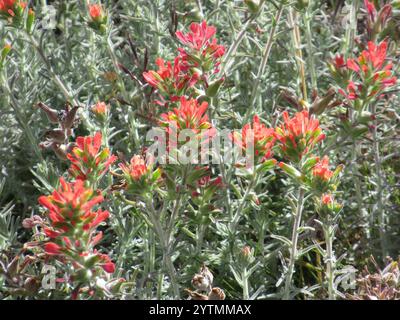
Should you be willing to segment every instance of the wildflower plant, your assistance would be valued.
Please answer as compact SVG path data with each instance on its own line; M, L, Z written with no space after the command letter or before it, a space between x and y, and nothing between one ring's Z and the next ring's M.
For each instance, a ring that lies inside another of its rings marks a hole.
M174 1L85 1L53 2L0 0L0 105L2 109L0 128L0 298L59 299L189 299L193 300L254 299L334 299L395 298L397 287L385 279L383 290L376 289L375 280L396 272L400 196L397 178L399 174L398 155L398 4L394 1ZM372 254L380 265L391 255L393 263L377 275L365 274L349 289L343 285L350 264L355 271L363 269ZM43 270L55 269L53 286L48 288Z

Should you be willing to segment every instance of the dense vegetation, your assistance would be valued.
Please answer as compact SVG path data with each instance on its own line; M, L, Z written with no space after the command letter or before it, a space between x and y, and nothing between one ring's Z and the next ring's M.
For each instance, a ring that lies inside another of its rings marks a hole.
M400 124L398 79L399 63L400 1L324 0L202 0L38 1L0 0L0 298L7 299L394 299L400 298L400 274L397 260L400 247ZM202 148L223 136L225 144L209 152ZM164 142L168 143L162 152L150 154ZM148 136L155 133L162 137L156 142ZM172 140L176 134L184 139Z

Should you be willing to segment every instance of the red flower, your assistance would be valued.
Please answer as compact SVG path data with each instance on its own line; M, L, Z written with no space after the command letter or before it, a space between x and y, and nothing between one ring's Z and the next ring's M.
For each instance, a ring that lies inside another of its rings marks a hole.
M95 213L90 211L95 205L100 203L104 200L102 195L96 195L92 189L84 187L84 182L81 180L76 180L75 183L68 183L62 178L60 178L60 188L54 191L51 195L39 197L39 203L49 210L49 217L54 228L59 229L60 234L61 233L67 232L72 229L78 224L90 228L92 227L91 223L96 220L98 215L104 216L104 214L101 210Z
M15 16L15 13L16 9L20 8L21 9L25 9L27 4L26 3L19 0L0 0L0 13L13 17Z
M359 72L360 68L356 62L355 63L354 59L348 59L347 62L347 68L348 68L356 72Z
M101 5L99 4L89 4L89 12L90 16L93 20L97 20L102 19L103 15L103 10Z
M193 49L199 51L206 45L210 43L210 39L213 37L216 32L216 28L212 26L208 26L205 20L201 24L195 23L191 23L190 28L191 32L187 33L186 35L179 31L176 32L176 35L179 40Z
M369 17L372 21L374 21L377 13L377 11L374 5L374 3L367 0L364 0L364 5L368 13Z
M210 54L217 58L221 57L224 53L225 49L222 45L217 45L216 38L212 39L216 32L216 28L212 26L208 26L205 20L201 24L195 23L190 24L190 33L184 34L180 31L176 31L176 35L179 40L190 48L195 51L201 52L202 55Z
M50 226L45 225L43 229L46 236L50 238L52 242L47 242L44 247L45 251L48 255L58 255L62 258L64 262L70 261L74 269L78 270L84 268L93 270L96 264L101 267L107 272L113 273L113 264L110 258L106 255L98 253L94 248L102 238L103 233L96 230L97 226L109 217L109 212L100 209L96 212L92 210L94 206L102 202L104 197L97 195L93 190L84 186L84 181L78 179L73 183L66 183L63 178L60 178L61 186L49 196L40 196L39 203L47 209L50 220Z
M219 61L216 61L223 56L225 52L225 46L217 44L217 40L213 37L216 32L216 28L212 26L208 26L205 20L201 24L193 23L190 26L190 31L186 35L180 31L176 31L176 36L181 43L188 47L189 51L179 47L180 54L183 59L188 61L195 67L200 67L206 72L214 69L214 73L218 72Z
M119 164L120 168L121 168L125 175L129 176L132 180L138 180L143 176L149 171L149 169L146 164L144 158L138 155L136 155L131 158L130 163L129 165L123 164Z
M350 100L355 100L359 98L359 90L363 88L362 87L361 85L356 85L353 81L349 81L349 82L346 89L347 89L347 94L344 90L340 89L339 92L341 94L346 97Z
M332 204L334 200L331 194L323 194L321 200L324 205L328 205Z
M109 166L118 158L112 154L110 157L110 152L108 148L101 149L102 141L102 136L100 132L97 132L94 137L89 136L85 137L77 137L76 142L77 146L73 149L71 153L67 155L68 159L72 162L71 166L69 170L70 174L77 179L84 180L96 180L109 169Z
M314 167L312 171L313 176L318 178L324 181L329 181L333 175L333 172L329 170L329 160L328 156L324 156L323 159L318 162Z
M91 109L96 115L103 116L107 115L108 112L110 107L104 102L98 102L98 103L92 106Z
M246 124L242 129L241 135L235 134L232 135L233 142L245 151L249 147L248 143L253 144L254 148L255 155L263 160L270 158L272 155L272 148L276 139L274 129L268 128L259 120L258 116L254 116L252 125L251 123Z
M346 66L345 60L343 55L336 55L334 60L334 64L337 69L338 69L342 68Z
M391 62L386 63L387 46L387 42L384 41L377 45L372 42L368 42L367 50L363 50L358 59L348 59L346 65L349 70L355 73L359 80L354 81L349 79L346 91L340 88L339 92L350 100L355 100L360 98L365 99L369 99L380 94L380 93L384 88L392 86L396 84L397 78L393 76L392 69L393 66Z
M151 70L143 73L144 80L159 91L163 94L167 95L167 98L174 102L178 100L180 96L184 95L187 89L193 87L199 79L198 73L190 71L186 62L180 56L174 59L173 65L168 60L167 64L162 58L156 58L156 64L158 67L158 71Z
M51 242L49 242L45 244L44 248L46 253L50 255L56 255L61 254L61 247L55 243Z
M211 127L208 117L205 113L208 107L208 103L206 102L199 103L196 99L187 99L184 97L180 97L180 104L179 108L174 108L172 112L165 113L161 115L161 125L170 128L174 128L179 130L184 129L191 129L196 133L203 129L210 129Z
M109 256L104 254L100 254L99 256L101 261L101 266L107 273L111 273L111 274L115 272L115 265L111 260Z
M368 50L364 50L359 58L359 63L363 68L364 71L368 71L368 67L372 67L374 69L381 69L386 58L387 47L387 43L388 42L384 41L380 44L378 46L373 43L372 41L368 42Z
M308 110L303 110L303 111L296 113L294 117L290 119L287 112L283 112L284 124L276 128L275 133L276 137L280 143L280 148L284 156L290 160L296 162L300 161L304 155L311 151L315 145L325 138L325 134L322 133L322 129L320 128L318 119L309 116Z
M38 202L49 210L49 217L53 228L44 228L45 235L53 239L62 237L64 244L65 240L64 235L74 236L77 230L81 228L90 235L96 226L108 218L109 214L107 211L98 210L97 212L90 211L93 207L103 201L102 195L95 195L93 191L84 187L84 182L78 179L74 184L65 182L63 178L60 178L61 187L49 196L41 196ZM87 242L90 243L90 236Z

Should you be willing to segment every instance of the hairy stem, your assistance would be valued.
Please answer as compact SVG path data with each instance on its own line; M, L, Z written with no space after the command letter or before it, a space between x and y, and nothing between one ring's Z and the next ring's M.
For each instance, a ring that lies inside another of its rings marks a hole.
M329 300L335 300L336 298L335 290L334 285L334 280L335 258L333 252L333 238L334 236L332 228L330 224L324 226L324 234L326 245L326 255L325 259L326 265L326 277L328 284L328 290Z
M248 275L247 268L244 268L242 272L243 291L243 300L249 300L249 292L248 279Z
M297 17L297 13L292 9L294 8L289 8L289 13L288 15L290 26L292 29L292 39L295 51L295 56L298 68L300 85L302 94L303 100L307 101L307 89L305 75L305 69L302 51L301 46L301 42L300 29L298 25Z
M241 215L247 198L249 194L256 184L256 182L258 179L258 175L255 173L254 173L243 196L236 212L234 216L232 221L231 222L230 229L233 233L235 231Z
M170 280L175 299L180 299L180 295L179 288L177 281L176 271L171 258L170 245L169 237L164 231L162 227L160 222L159 217L156 213L151 199L147 199L146 203L146 207L148 211L151 222L153 225L158 237L159 237L163 254L163 262L164 266L168 273Z
M290 300L290 294L292 282L292 277L294 272L294 268L297 257L297 247L299 231L299 227L300 227L303 208L304 202L305 191L301 186L298 191L297 201L297 205L294 219L294 223L292 233L290 259L285 281L284 300Z
M382 178L383 174L381 166L382 161L380 155L380 149L378 135L378 121L375 119L373 127L373 149L375 164L376 188L376 211L378 216L379 232L381 249L382 259L384 260L388 253L387 250L386 232L385 223L385 211L383 203L383 183ZM376 105L372 104L371 108L372 114L376 115Z
M281 4L274 18L271 29L269 38L268 39L264 51L261 63L258 70L256 78L254 82L250 101L250 105L246 114L245 119L248 120L248 119L254 111L254 104L257 99L258 93L258 89L261 79L262 75L264 74L265 70L270 54L273 43L274 37L282 15L283 9L283 4Z

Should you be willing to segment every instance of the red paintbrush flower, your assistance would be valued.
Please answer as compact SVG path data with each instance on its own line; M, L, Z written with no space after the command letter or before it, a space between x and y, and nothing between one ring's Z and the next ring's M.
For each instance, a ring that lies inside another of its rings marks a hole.
M161 125L165 127L171 128L175 128L178 130L186 129L190 129L197 133L201 130L208 129L212 128L207 115L205 114L208 107L208 103L206 102L199 103L196 99L186 99L185 97L181 97L179 102L180 102L179 108L174 108L172 112L165 113L161 115Z
M46 253L50 255L56 255L61 254L61 247L55 243L51 242L49 242L45 244L44 248Z
M114 264L109 256L105 254L99 254L101 266L107 273L111 273L111 274L115 272L115 264Z
M82 268L91 269L97 264L107 272L113 272L113 264L108 256L98 253L94 248L102 238L103 233L96 230L99 224L109 218L109 212L101 210L93 211L93 207L99 204L103 201L103 196L96 193L90 188L86 188L83 180L77 180L73 183L68 183L62 178L60 178L60 187L48 196L40 196L39 203L48 210L48 213L50 225L44 225L43 232L52 240L44 245L45 252L49 255L56 255L61 257L70 261L74 269L78 270Z
M198 73L190 70L188 64L180 57L174 58L174 63L166 62L160 58L155 59L159 70L155 71L151 70L143 73L144 80L153 87L159 90L161 94L166 95L167 100L171 100L173 102L179 100L179 97L184 95L187 90L195 85L199 78Z
M99 4L90 4L89 7L89 14L90 16L93 20L97 20L102 19L103 15L103 10L101 5Z
M370 20L374 21L377 14L377 11L375 7L374 3L367 0L364 0L364 5L367 11Z
M327 206L333 203L333 198L331 194L323 194L322 198L321 199L322 204L327 205Z
M105 34L107 27L107 18L108 20L106 13L105 13L101 4L89 4L88 6L88 10L89 18L88 25L97 32L101 34Z
M23 11L26 7L26 2L23 2L19 0L0 0L0 13L13 17L16 15L16 11Z
M212 26L207 25L206 20L201 23L192 23L190 26L190 32L185 34L177 30L176 35L179 41L189 49L179 48L180 54L183 59L189 61L192 66L201 68L205 73L214 69L214 73L218 72L219 60L225 53L225 46L217 44L217 40L213 38L216 32L216 28Z
M303 156L311 151L317 143L321 142L325 137L319 125L319 121L312 116L310 117L307 110L303 110L303 111L296 113L294 117L290 119L287 112L283 112L284 123L280 126L276 128L275 133L276 137L280 143L280 148L283 156L288 159L294 162L299 162Z
M370 99L379 96L382 91L386 88L395 85L397 81L397 78L393 76L392 67L393 67L392 63L386 61L387 53L387 42L385 41L377 45L370 41L368 44L367 49L362 51L361 55L356 59L348 59L346 63L347 69L353 73L358 80L349 80L346 89L340 89L339 92L350 100L363 99L363 100Z
M333 172L329 170L329 160L328 156L324 156L323 159L318 162L313 168L312 172L313 176L325 181L327 181L333 176Z
M102 136L100 132L97 132L93 137L89 136L85 137L78 137L76 140L76 146L71 153L67 155L72 164L69 170L70 174L77 179L84 180L89 180L92 182L96 181L107 171L109 167L117 158L116 156L110 154L109 148L101 148L102 144Z
M72 228L78 224L85 227L95 220L98 214L90 211L92 208L103 201L103 196L96 194L92 189L84 187L84 182L81 180L76 180L75 183L68 183L62 178L60 178L60 187L48 196L43 196L39 197L39 203L49 210L49 217L54 228L63 230L61 232L67 232ZM104 214L100 212L99 214Z
M136 155L131 158L129 165L123 164L124 163L119 164L120 168L121 168L125 175L129 176L132 180L138 180L143 176L149 171L149 169L145 162L144 158L138 155Z
M207 55L211 55L215 58L219 58L224 54L225 50L224 46L216 44L216 38L213 38L216 32L216 28L212 26L208 26L206 21L204 21L200 24L196 23L192 23L190 26L190 31L186 34L182 33L181 31L177 31L176 34L177 38L181 41L181 43L187 46L194 51L200 52L203 56Z
M235 133L232 136L234 143L239 146L242 150L246 150L251 147L255 148L254 151L256 157L262 160L268 159L272 157L272 148L276 139L275 134L275 130L271 128L267 128L264 124L260 122L259 117L254 115L253 122L245 125L242 129L241 134Z

